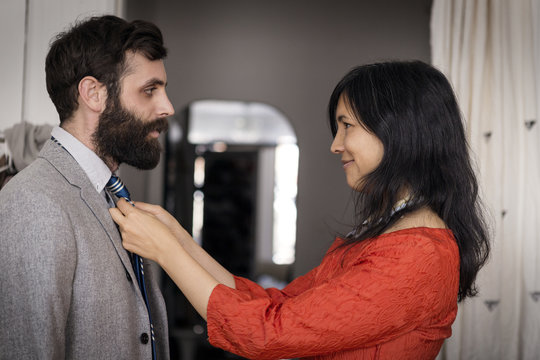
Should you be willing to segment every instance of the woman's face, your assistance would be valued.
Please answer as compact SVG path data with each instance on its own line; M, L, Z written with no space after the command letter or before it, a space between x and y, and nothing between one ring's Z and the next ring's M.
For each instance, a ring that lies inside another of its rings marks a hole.
M350 110L347 105L347 103L342 95L339 100L336 112L337 133L331 146L331 151L336 154L340 154L348 185L355 190L361 190L362 186L362 179L368 174L377 168L380 163L384 153L384 148L382 142L372 133L367 130Z

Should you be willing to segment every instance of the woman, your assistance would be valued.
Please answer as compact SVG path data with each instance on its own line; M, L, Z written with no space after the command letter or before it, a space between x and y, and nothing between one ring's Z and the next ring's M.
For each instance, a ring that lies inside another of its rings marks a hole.
M476 294L475 276L488 257L489 243L479 204L476 179L471 166L460 112L450 84L440 72L423 62L388 62L356 67L339 82L330 99L329 118L334 139L330 150L341 157L348 184L357 194L357 224L347 236L336 239L319 266L281 290L262 288L249 280L233 276L200 248L174 218L159 207L138 202L135 208L121 200L111 214L121 229L125 248L158 262L175 282L207 323L209 340L213 345L249 358L264 359L307 357L322 359L432 359L436 357L445 338L449 337L459 301Z

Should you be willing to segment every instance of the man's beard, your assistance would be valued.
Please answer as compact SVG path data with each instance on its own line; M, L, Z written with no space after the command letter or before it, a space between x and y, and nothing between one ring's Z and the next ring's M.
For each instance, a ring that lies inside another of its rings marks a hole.
M139 169L145 170L155 168L159 162L160 156L162 148L158 138L148 138L149 133L153 131L162 132L168 130L168 123L166 118L161 118L148 122L144 122L133 113L123 107L118 98L108 102L106 109L100 116L98 126L93 135L93 142L95 146L97 155L107 163L111 160L118 165L122 163L126 163Z

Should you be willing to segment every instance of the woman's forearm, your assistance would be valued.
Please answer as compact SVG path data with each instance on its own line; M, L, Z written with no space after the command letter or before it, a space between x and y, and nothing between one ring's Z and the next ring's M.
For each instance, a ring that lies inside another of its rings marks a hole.
M178 239L180 243L186 252L202 267L220 283L232 288L235 288L235 281L233 275L220 264L213 258L200 246L190 237L191 241L185 239L183 240Z
M116 208L109 209L112 218L119 226L123 241L123 246L129 251L134 252L141 256L158 262L180 289L202 317L206 319L206 310L211 293L215 286L221 283L230 287L235 287L234 277L201 248L173 217L160 207L147 204L139 203L134 207L123 199L119 199Z
M200 315L206 320L207 316L207 308L210 296L213 290L220 282L204 268L179 244L173 248L164 253L157 260L168 275L175 283Z
M180 224L175 218L164 209L162 207L141 202L136 202L136 208L140 209L152 214L165 225L192 258L218 281L223 284L232 288L235 288L235 282L232 274L230 273L216 261L203 249L196 243L192 237Z

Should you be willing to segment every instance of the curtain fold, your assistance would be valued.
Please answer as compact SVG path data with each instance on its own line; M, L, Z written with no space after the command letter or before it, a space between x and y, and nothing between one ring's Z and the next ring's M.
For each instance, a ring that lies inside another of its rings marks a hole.
M468 136L478 173L481 191L493 235L492 252L489 262L478 275L479 296L460 304L458 316L453 327L453 336L444 344L439 359L540 359L540 155L538 114L540 113L539 75L540 47L539 24L540 0L433 0L431 28L432 63L447 75L454 87L465 119Z

